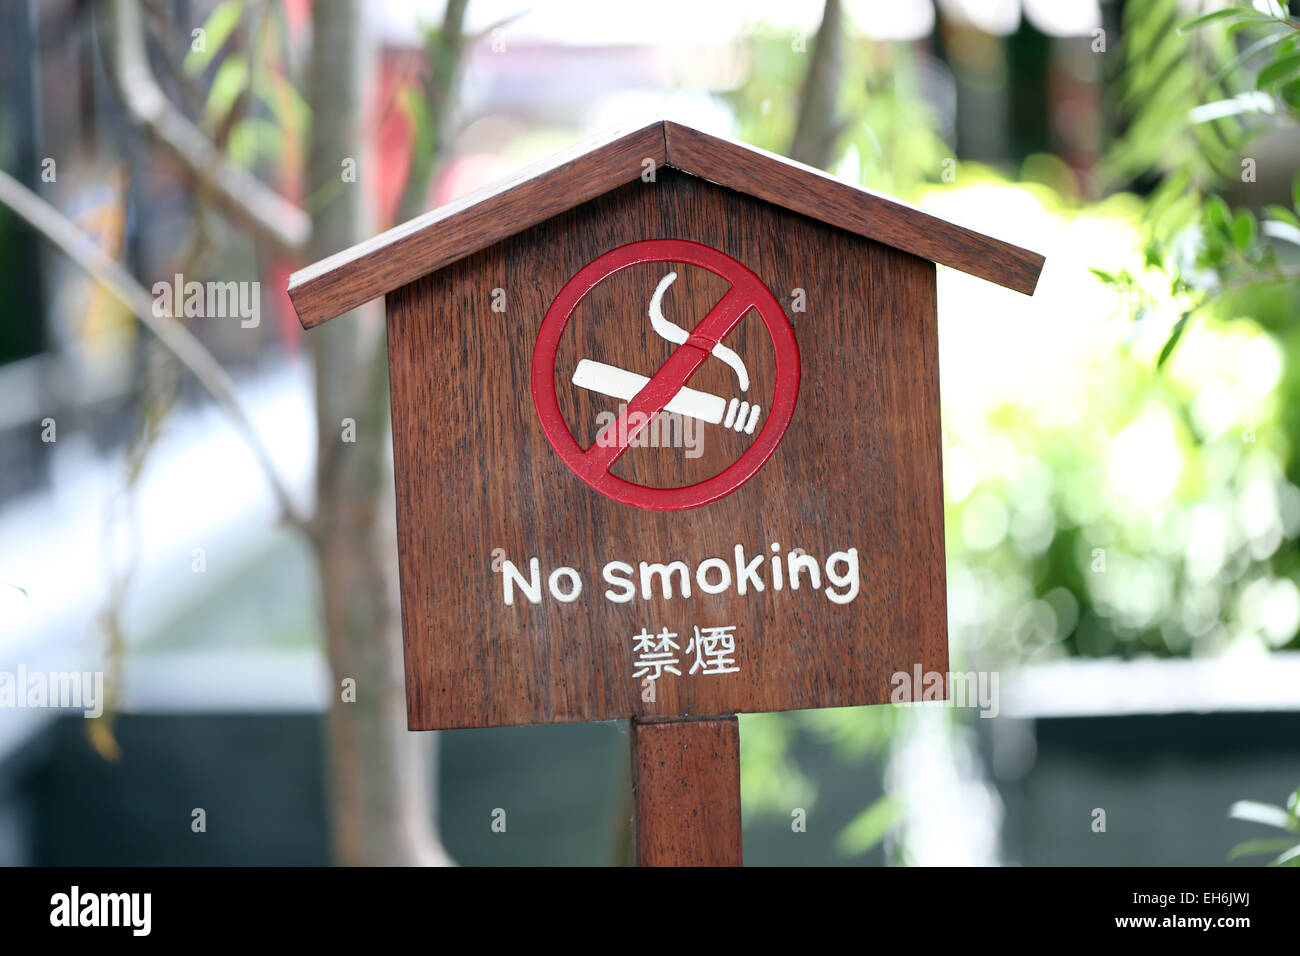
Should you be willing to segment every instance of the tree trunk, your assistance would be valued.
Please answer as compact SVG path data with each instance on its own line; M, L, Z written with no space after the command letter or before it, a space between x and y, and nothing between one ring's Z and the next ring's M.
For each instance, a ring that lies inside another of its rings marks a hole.
M418 865L450 862L433 831L433 736L408 732L405 713L385 339L380 311L365 308L319 327L309 337L315 364L318 438L317 505L313 539L317 555L328 656L334 682L328 721L333 842L336 860L344 865ZM343 181L343 164L348 158L359 162L363 141L361 90L365 59L358 0L320 0L313 4L313 44L306 85L312 113L307 195L314 198L311 259L318 259L361 241L366 229L362 183Z
M840 0L826 0L822 22L815 39L800 101L796 128L789 152L789 158L825 170L836 156L836 145L845 128L838 114L842 75L843 19Z

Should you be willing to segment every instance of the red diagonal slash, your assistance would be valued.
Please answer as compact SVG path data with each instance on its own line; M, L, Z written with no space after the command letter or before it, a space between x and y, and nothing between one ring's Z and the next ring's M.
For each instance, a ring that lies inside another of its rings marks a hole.
M598 476L609 471L633 440L668 403L711 355L712 348L730 333L754 303L752 291L739 284L732 286L697 325L686 341L677 347L669 358L625 407L617 420L606 426L583 455L582 467L590 476ZM627 437L622 444L615 440L619 434ZM639 415L634 424L630 421L634 415Z

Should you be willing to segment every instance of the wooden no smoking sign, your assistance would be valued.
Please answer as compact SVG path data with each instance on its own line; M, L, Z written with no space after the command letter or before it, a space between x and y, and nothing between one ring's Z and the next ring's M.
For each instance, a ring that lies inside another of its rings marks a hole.
M739 863L740 845L736 713L886 703L895 673L947 672L935 279L936 260L1030 294L1042 258L755 150L670 123L657 123L566 153L502 189L485 191L294 275L289 291L306 327L381 294L387 301L408 713L415 730L633 718L639 857L642 863Z

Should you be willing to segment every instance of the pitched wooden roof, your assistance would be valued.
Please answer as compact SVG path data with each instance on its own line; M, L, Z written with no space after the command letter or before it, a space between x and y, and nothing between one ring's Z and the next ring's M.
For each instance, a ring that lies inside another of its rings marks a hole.
M957 225L899 201L844 182L817 170L750 146L727 140L669 121L658 121L638 128L616 130L561 152L508 178L427 213L292 274L288 291L303 326L309 328L642 176L644 159L665 165L1026 294L1033 294L1044 260L1041 255Z

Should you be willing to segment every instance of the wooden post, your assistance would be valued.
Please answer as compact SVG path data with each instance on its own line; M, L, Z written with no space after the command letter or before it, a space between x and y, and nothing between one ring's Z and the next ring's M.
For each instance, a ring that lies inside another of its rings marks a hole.
M702 719L637 719L632 722L632 751L637 865L643 866L739 866L743 862L741 821L739 739L737 717L729 715Z

